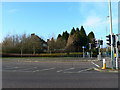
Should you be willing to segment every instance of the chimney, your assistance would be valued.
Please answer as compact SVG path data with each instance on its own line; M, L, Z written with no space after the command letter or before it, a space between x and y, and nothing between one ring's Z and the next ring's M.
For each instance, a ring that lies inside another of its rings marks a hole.
M35 33L33 33L32 32L31 37L35 35Z

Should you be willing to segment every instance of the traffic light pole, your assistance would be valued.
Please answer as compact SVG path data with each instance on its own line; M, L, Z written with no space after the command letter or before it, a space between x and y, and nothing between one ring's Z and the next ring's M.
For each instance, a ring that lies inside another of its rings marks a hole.
M106 43L106 53L108 57L108 45ZM106 19L106 37L107 35L107 18L110 16L107 16Z
M89 43L89 50L91 50L91 59L92 57L92 43Z
M118 40L118 35L115 36L116 40L116 69L118 69L118 42L117 44Z
M113 36L112 29L112 22L111 9L111 0L109 0L109 8L110 20L110 26L111 38L111 54L112 66L112 70L114 66L113 67L114 63L114 56L113 45L113 41L112 34Z
M84 51L84 46L83 49L83 58L85 58Z
M91 59L92 57L92 48L91 50Z

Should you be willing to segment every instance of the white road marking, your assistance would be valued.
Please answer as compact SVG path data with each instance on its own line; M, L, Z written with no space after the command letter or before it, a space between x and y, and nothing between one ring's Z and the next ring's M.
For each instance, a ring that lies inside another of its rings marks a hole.
M22 69L18 70L20 71L24 70L22 71L26 70L29 70L34 68L38 68L37 67L33 67L31 68ZM16 71L17 71L17 70L16 69Z
M34 72L32 71L24 71L12 70L3 70L1 71L10 72Z
M77 72L63 72L66 73L79 73Z
M83 70L77 72L79 73L85 71L92 70L94 68L90 68L86 69Z
M36 72L41 71L46 71L51 70L56 68L48 68L48 69L36 70L32 72Z
M74 68L68 68L68 69L56 71L57 72L68 71L69 70L76 69Z
M5 71L14 71L12 72L16 71L20 71L29 70L34 68L38 68L36 67L28 68L24 69L17 67L13 67L15 68L5 69L2 70ZM18 70L14 70L15 69L19 69ZM12 70L10 69L14 69Z
M58 70L60 71L55 71L58 72L62 72L64 70Z
M68 68L70 69L65 69L64 71L75 69L76 68Z
M92 68L87 68L89 69L80 70L82 71L72 72L63 72L66 73L80 73L86 71L94 69Z
M13 69L18 68L20 67L3 67L3 69Z
M94 63L94 62L90 62L93 64L98 67L100 67L100 66Z
M20 68L18 67L12 67L15 68Z

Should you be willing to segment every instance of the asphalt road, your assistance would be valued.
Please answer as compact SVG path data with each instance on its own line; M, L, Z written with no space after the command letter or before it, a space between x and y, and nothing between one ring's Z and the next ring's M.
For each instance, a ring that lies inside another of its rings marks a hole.
M118 88L118 74L116 73L104 73L96 71L93 70L94 67L96 67L95 63L101 67L101 62L81 62L82 59L78 58L3 58L2 75L2 87L5 88Z

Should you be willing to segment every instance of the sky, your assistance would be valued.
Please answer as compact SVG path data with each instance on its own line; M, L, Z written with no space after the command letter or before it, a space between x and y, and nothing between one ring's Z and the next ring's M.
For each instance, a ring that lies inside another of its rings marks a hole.
M2 41L6 35L7 37L8 33L9 35L18 34L25 34L23 33L29 34L34 33L42 38L46 41L46 40L51 38L52 37L57 38L58 33L59 34L62 34L62 32L67 30L70 34L70 32L73 27L78 28L76 27L81 28L82 24L86 32L86 34L88 34L92 31L94 32L96 40L97 39L103 39L105 42L106 30L106 16L109 16L109 3L107 2L5 2L3 3L2 4ZM113 32L114 34L118 33L118 3L116 2L112 2L111 6L112 8L112 20ZM107 18L107 26L108 32L106 33L110 34L110 29L109 18Z

